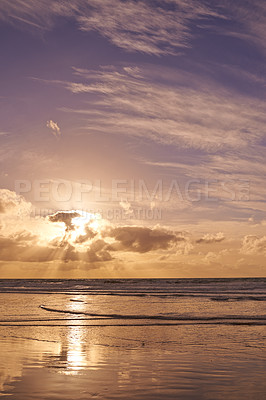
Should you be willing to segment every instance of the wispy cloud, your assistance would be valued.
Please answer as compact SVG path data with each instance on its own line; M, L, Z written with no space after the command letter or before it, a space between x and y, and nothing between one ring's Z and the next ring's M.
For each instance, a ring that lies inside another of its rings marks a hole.
M56 17L71 17L77 21L81 30L86 31L97 31L115 45L127 51L136 51L155 55L170 54L175 54L182 48L191 46L194 35L193 30L193 25L200 27L202 31L213 29L217 31L216 22L218 18L233 22L235 29L220 26L218 32L223 35L228 35L253 42L265 48L265 4L259 0L236 1L230 2L223 0L218 3L208 0L161 0L160 2L124 0L74 0L70 2L62 2L58 0L2 0L0 6L0 19L5 19L14 24L20 22L26 26L39 29L50 29L56 22Z
M92 0L89 2L90 8L90 12L78 17L82 30L87 31L96 30L106 37L114 44L128 51L136 51L158 55L163 54L173 54L181 47L188 47L190 44L191 33L189 27L192 20L219 15L209 7L197 1L164 1L158 2L140 1L104 0L106 1Z
M223 0L223 5L226 10L230 10L232 19L238 22L242 25L242 29L240 28L233 32L229 32L229 35L238 37L241 39L247 40L250 42L254 43L259 47L266 49L265 41L266 35L265 31L266 17L266 3L262 0L248 0L244 2L240 0L228 3L226 0Z
M63 3L59 0L15 0L11 2L8 0L2 0L0 4L0 19L4 20L17 25L21 22L22 26L28 28L30 27L45 30L50 29L54 26L56 17L61 16L70 17L70 16L74 17L78 4L82 3L78 0L74 1L71 3Z
M199 79L196 75L179 70L174 71L169 68L142 67L138 66L137 70L131 67L105 67L97 71L80 69L74 69L75 78L74 82L51 82L63 86L78 97L79 109L62 108L61 111L83 116L83 132L93 133L98 132L111 135L131 136L145 141L149 140L159 145L169 145L178 151L178 161L169 161L169 157L160 156L161 161L138 158L143 164L155 167L168 174L207 180L216 179L220 181L217 185L216 197L224 202L227 211L241 209L247 214L257 210L264 210L264 202L266 192L264 188L265 166L265 148L262 144L266 133L265 100L241 94L235 90L226 89L211 79ZM186 157L179 152L183 148L198 156L196 169L191 155ZM244 186L249 184L251 193L247 203L244 193ZM227 189L221 193L221 182L226 182ZM199 185L199 190L205 191L204 183ZM79 108L83 103L85 108ZM237 193L233 198L232 192Z
M61 135L61 131L57 123L51 120L50 120L48 121L47 122L46 127L49 128L53 135L57 138L59 138Z
M70 112L83 114L88 116L88 131L99 130L105 131L107 130L126 135L140 136L162 143L207 150L211 152L215 150L244 149L259 142L265 134L265 125L266 119L264 114L265 102L240 95L235 92L225 89L211 81L206 81L201 84L195 81L195 76L176 72L175 77L171 77L166 81L158 83L152 77L151 68L141 70L141 76L137 77L130 74L122 68L115 70L89 71L76 69L77 82L62 83L71 93L94 95L88 98L90 105L88 109L64 110ZM183 85L179 84L183 78Z
M8 19L11 23L20 22L32 27L43 29L49 29L56 23L55 19L59 16L75 18L81 30L86 31L96 31L109 40L115 45L128 51L135 51L158 55L176 53L179 48L190 46L191 32L189 26L193 20L215 16L218 17L217 11L211 9L208 5L196 0L163 0L159 2L124 0L74 0L70 2L62 2L58 0L15 0L11 2L7 0L2 0L0 7L0 19Z

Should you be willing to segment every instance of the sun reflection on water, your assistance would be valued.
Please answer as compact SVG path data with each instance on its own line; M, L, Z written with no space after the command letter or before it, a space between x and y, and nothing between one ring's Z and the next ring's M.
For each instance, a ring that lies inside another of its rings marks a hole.
M61 373L69 375L73 375L78 374L81 370L88 369L98 369L97 365L99 360L99 348L91 344L88 337L88 333L86 325L86 321L77 318L79 326L68 326L68 329L66 337L66 343L62 343L62 351L64 351L66 356L65 359L65 368L60 370L60 374ZM68 309L72 311L86 311L86 302L84 302L84 297L80 296L75 296L70 303Z

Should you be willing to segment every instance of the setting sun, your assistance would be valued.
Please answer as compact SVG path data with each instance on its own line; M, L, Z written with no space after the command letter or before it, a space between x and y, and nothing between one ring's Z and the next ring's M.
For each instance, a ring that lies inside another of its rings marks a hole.
M74 227L74 230L77 235L84 235L86 232L85 228L88 226L94 230L98 232L100 228L100 224L101 218L100 214L96 214L88 213L84 211L76 210L75 212L79 214L80 214L80 216L72 218L71 222Z
M72 210L68 211L59 211L54 214L49 216L48 219L50 222L57 223L61 230L63 226L63 230L61 233L61 246L65 243L70 243L73 245L81 247L80 249L82 250L81 244L85 244L97 236L101 234L101 229L106 226L106 221L104 221L99 213L89 213L85 211L79 210Z

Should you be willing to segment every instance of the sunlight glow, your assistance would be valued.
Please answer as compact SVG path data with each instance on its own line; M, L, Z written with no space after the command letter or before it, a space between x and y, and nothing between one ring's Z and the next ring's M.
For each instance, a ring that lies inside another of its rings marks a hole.
M77 210L73 211L81 216L72 218L71 222L72 226L72 230L70 232L69 238L72 242L76 242L77 241L79 237L85 236L90 231L91 231L95 234L99 234L101 230L101 227L104 225L103 220L100 214L88 213L84 211Z
M82 235L86 233L85 227L88 226L92 228L92 229L96 231L98 230L100 225L99 221L101 218L100 214L86 213L88 212L78 210L77 213L79 213L81 217L76 217L72 219L72 223L75 228L75 232L80 235Z

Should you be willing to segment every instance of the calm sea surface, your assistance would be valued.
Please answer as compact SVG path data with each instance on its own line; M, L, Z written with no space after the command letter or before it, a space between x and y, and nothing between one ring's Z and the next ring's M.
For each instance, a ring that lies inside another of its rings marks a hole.
M4 399L29 400L142 399L193 399L197 400L240 399L266 399L266 278L250 279L193 279L87 280L0 280L0 396Z

